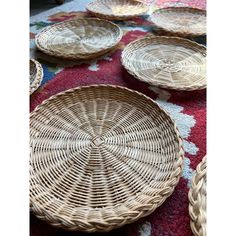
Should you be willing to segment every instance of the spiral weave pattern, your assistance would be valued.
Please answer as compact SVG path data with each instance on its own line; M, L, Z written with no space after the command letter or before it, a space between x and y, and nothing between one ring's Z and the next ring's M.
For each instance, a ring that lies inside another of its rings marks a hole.
M30 195L31 209L40 219L47 220L50 224L70 230L79 230L88 232L103 231L108 231L134 221L149 214L162 204L173 191L178 182L182 172L184 155L181 138L175 124L166 112L159 107L154 101L142 94L125 88L114 86L97 85L72 89L52 97L36 108L30 117L30 142L31 146L30 169Z
M29 88L30 95L36 90L37 90L40 85L41 81L42 83L43 75L43 69L40 63L34 59L30 59L30 89Z

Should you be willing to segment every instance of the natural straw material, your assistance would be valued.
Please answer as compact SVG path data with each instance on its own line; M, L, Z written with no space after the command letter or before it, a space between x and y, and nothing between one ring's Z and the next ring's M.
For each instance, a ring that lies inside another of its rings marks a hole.
M38 49L52 56L65 58L70 59L88 59L96 57L101 55L107 52L113 48L118 44L122 37L122 32L120 28L115 24L111 22L104 20L93 18L88 18L84 19L78 19L71 21L67 21L50 26L47 27L40 32L36 37L35 41Z
M95 0L95 1L88 4L87 6L87 10L97 17L109 19L114 20L122 20L132 18L138 16L143 15L148 11L148 7L144 4L140 2L129 0Z
M204 157L200 164L197 167L196 172L193 177L192 181L192 185L189 192L189 212L191 219L190 225L193 232L195 236L206 236L206 183L206 157Z
M152 85L159 86L165 88L179 90L196 90L206 88L206 71L205 67L206 53L206 49L205 47L194 42L186 39L175 37L155 36L157 37L146 37L132 42L126 46L122 53L122 63L129 73L142 81L149 83Z
M34 59L30 59L30 95L39 87L41 82L42 82L43 76L43 69L40 63Z
M157 27L174 34L181 36L194 36L205 35L206 33L206 11L198 9L191 8L185 7L171 7L169 8L164 8L156 10L151 16L150 19Z
M52 97L39 106L30 114L30 140L31 146L30 169L30 196L31 208L35 215L53 225L70 230L79 230L88 232L101 231L105 232L132 222L151 213L171 195L180 178L183 166L183 154L182 142L175 124L168 114L163 110L151 99L137 92L121 87L101 85L86 87L81 87L69 90Z

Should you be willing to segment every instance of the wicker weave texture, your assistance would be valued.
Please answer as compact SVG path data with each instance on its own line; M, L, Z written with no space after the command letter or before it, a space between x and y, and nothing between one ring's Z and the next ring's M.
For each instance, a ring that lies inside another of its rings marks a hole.
M38 61L34 59L30 59L30 89L29 88L30 95L36 90L37 90L41 83L43 78L43 69L41 65Z
M194 42L186 39L175 37L155 36L157 37L146 37L132 42L126 46L122 53L122 64L128 71L130 73L137 78L152 85L159 86L165 88L179 90L197 90L206 88L206 49L205 47Z
M122 87L99 85L72 89L52 97L36 108L30 117L30 140L31 146L30 169L30 196L31 208L35 215L55 226L62 227L68 230L79 230L89 232L101 231L105 232L132 222L151 213L166 200L174 190L180 178L183 166L183 154L182 142L175 124L166 112L159 107L154 101L142 94Z
M150 17L150 19L157 27L174 34L176 35L183 36L194 36L205 35L206 33L206 11L198 9L191 8L185 7L172 7L168 8L164 8L156 10Z
M122 20L131 18L145 14L148 10L148 7L144 4L140 2L129 0L95 0L95 1L88 4L87 6L87 10L94 15L98 17L103 18L114 20Z
M65 58L70 59L88 59L96 57L101 55L107 52L113 48L118 44L122 37L122 32L120 28L115 24L111 22L104 20L93 18L87 18L85 19L80 19L68 21L49 26L44 29L37 35L35 39L36 45L41 51L52 56Z
M192 181L192 185L189 192L189 212L191 219L190 225L192 230L195 236L205 236L207 235L206 228L206 164L206 155L201 162L199 164L196 169L196 172L193 177Z

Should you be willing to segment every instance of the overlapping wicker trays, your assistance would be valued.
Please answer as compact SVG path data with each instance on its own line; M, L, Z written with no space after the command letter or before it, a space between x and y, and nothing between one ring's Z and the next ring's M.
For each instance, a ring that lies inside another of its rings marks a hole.
M183 36L194 36L205 35L206 33L206 12L207 11L198 9L185 7L171 7L167 8L164 8L156 10L151 16L150 19L156 26L164 30L176 35Z
M206 183L206 164L207 166L206 159L207 161L206 155L201 162L199 164L196 169L196 172L193 177L192 181L192 185L189 192L189 212L191 219L190 225L193 233L196 236L206 236Z
M98 17L114 20L122 20L131 18L145 14L148 10L148 9L147 5L137 1L127 0L95 0L87 5L87 10L94 15Z
M43 75L43 69L41 65L38 61L34 59L30 59L30 89L29 88L30 92L30 96L35 90L37 90L40 85L41 81L42 83Z
M95 85L72 89L52 97L39 106L30 114L30 139L31 145L30 168L30 196L31 210L41 219L47 220L50 224L70 230L79 230L88 232L101 231L108 231L134 221L149 214L162 204L173 191L181 176L183 160L182 142L175 124L166 112L159 107L154 101L142 94L125 88L106 85Z
M126 46L122 53L122 63L129 73L130 73L139 80L146 82L152 85L159 86L165 88L179 90L197 90L206 88L206 49L205 47L194 42L186 39L175 37L155 36L157 37L146 37L132 42Z
M118 44L122 37L122 32L120 28L115 24L111 22L105 20L93 18L87 18L85 19L80 19L68 21L49 26L44 29L37 35L35 39L36 45L41 51L52 56L70 59L88 59L96 57L106 53L112 49Z

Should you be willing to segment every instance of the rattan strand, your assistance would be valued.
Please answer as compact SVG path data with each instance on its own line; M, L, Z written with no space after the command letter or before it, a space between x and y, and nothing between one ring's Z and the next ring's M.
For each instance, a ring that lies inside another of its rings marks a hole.
M122 37L122 32L120 28L115 24L106 20L99 19L93 18L87 18L85 19L78 19L64 22L49 26L44 29L37 35L35 39L36 45L38 49L49 55L57 57L65 58L74 60L81 59L89 59L97 57L111 50L118 44Z
M30 196L31 208L35 215L55 226L70 230L77 230L89 232L101 231L106 232L137 220L151 213L171 195L180 178L183 166L183 154L182 142L175 124L168 114L157 105L154 101L142 94L122 87L102 85L72 89L52 97L45 101L30 114L30 140L31 146L30 169Z
M88 4L87 6L87 10L94 15L98 17L107 19L116 20L120 20L129 19L138 16L143 15L148 11L148 7L144 4L140 2L129 0L95 0L95 1Z
M196 36L205 35L206 33L206 12L207 11L198 9L185 7L172 7L168 8L164 8L156 10L150 17L150 19L157 27L162 29L173 34L181 36Z
M30 87L29 91L30 95L35 91L37 90L41 83L43 78L43 69L41 65L38 61L34 59L30 59Z
M122 53L122 63L129 73L138 79L152 85L170 89L181 90L197 90L206 88L206 70L205 66L206 56L206 49L205 47L194 42L186 39L175 37L156 36L154 37L146 37L132 42L126 46Z
M190 225L193 233L196 236L205 236L207 235L206 230L206 168L207 164L206 161L206 157L204 157L202 161L199 164L196 169L196 172L193 177L192 181L192 185L189 192L189 212L191 219Z

